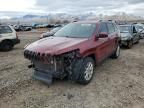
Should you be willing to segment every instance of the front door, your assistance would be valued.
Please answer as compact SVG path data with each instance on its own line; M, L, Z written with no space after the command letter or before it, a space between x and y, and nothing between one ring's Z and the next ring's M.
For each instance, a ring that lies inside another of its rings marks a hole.
M109 44L110 44L109 39L109 37L104 37L106 38L98 38L98 42L97 40L96 45L97 46L96 51L97 61L100 62L104 60L106 57L107 59L108 54ZM99 30L99 34L102 33L107 33L108 35L108 31L106 23L102 22L100 25Z
M135 26L133 26L133 31L132 29L133 37L133 42L136 43L139 39L139 35L138 31L137 31Z

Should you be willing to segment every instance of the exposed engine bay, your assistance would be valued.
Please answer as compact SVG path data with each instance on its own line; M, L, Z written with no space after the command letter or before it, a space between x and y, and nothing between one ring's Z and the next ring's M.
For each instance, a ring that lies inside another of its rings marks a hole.
M74 74L74 78L73 77L73 73L72 69L73 65L76 61L77 59L81 59L80 58L79 50L75 50L70 52L59 55L53 56L55 55L44 54L44 53L42 54L26 50L24 52L25 59L26 58L30 60L31 60L32 64L27 67L32 68L34 68L34 73L33 77L36 79L43 81L49 84L52 83L52 79L55 78L63 79L63 77L64 79L67 75L68 79L72 80L75 79L76 78Z

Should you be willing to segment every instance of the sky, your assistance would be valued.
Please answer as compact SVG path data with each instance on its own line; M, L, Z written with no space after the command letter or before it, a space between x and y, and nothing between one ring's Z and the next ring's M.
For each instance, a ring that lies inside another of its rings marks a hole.
M19 17L28 14L41 14L58 13L62 13L77 14L89 12L93 12L97 14L97 15L102 14L111 15L120 12L124 12L128 14L132 14L137 16L141 16L144 17L144 0L105 0L0 0L0 18L4 18Z

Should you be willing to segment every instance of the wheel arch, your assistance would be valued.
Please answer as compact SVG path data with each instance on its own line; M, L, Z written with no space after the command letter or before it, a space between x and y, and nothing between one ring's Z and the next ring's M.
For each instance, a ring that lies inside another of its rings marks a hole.
M97 60L95 54L90 54L85 57L89 57L93 59L95 64L97 63Z
M1 41L1 43L5 42L9 42L13 45L14 45L12 40L8 39L5 39Z

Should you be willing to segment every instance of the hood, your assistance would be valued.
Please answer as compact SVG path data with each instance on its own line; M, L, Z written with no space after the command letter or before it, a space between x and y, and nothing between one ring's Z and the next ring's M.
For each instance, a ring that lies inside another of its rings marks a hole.
M121 33L121 37L123 38L124 37L131 37L131 34L129 33Z
M80 44L86 41L87 40L89 39L87 38L75 38L59 37L46 37L48 38L44 38L33 43L27 46L25 50L30 50L30 51L43 53L50 54L55 54L55 55L67 52L73 50L78 49Z

